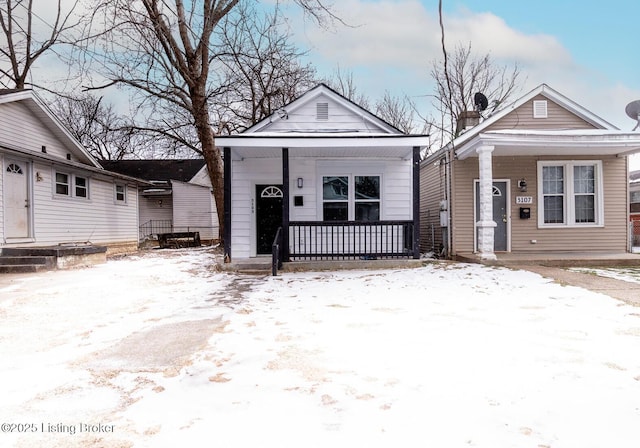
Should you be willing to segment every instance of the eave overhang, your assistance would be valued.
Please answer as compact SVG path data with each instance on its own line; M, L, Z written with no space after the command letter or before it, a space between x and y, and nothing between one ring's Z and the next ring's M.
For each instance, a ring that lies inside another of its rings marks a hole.
M576 130L548 131L530 130L528 131L495 131L480 133L466 143L455 149L456 159L463 160L470 157L477 157L477 149L482 146L493 146L492 156L626 156L640 152L640 133L626 132L611 130Z
M216 138L216 146L222 148L227 147L231 149L232 159L237 160L248 158L274 158L281 157L283 148L288 148L290 157L313 157L317 158L352 157L375 157L411 159L413 147L426 148L429 143L427 135L378 134L352 133L312 133L259 133L241 134L230 136L221 136Z

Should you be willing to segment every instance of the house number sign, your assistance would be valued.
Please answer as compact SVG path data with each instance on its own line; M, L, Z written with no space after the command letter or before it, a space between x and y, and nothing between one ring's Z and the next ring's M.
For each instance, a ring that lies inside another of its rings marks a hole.
M533 204L533 197L531 196L516 196L516 204Z

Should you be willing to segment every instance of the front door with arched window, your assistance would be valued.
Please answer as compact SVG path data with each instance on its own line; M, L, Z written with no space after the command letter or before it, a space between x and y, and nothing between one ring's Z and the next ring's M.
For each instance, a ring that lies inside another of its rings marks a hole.
M493 219L496 224L494 231L494 251L508 251L508 221L509 217L508 202L509 193L508 188L508 183L505 181L494 181L492 185L493 209ZM475 220L477 221L480 215L479 206L479 182L475 181L474 185L475 193ZM476 247L477 245L477 228L476 230Z
M282 185L256 185L256 254L271 254L274 240L277 230L282 225L283 211L283 196Z
M29 189L29 172L27 162L7 159L4 166L3 181L4 192L3 195L5 222L5 239L20 238L28 238L30 235L30 212Z

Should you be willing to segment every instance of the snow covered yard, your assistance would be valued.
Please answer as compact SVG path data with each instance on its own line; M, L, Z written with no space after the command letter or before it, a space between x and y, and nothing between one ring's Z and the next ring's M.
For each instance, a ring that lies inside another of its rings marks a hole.
M211 270L215 256L207 250L153 251L141 257L130 257L87 269L0 278L0 424L0 446L31 447L310 447L341 446L400 447L637 447L640 431L640 309L586 290L560 285L529 272L461 264L437 263L413 270L295 273L265 278L236 276Z

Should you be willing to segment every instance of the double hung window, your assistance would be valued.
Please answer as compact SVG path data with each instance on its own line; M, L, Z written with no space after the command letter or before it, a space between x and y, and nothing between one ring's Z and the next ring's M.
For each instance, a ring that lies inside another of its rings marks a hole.
M323 216L323 221L378 221L380 217L380 175L341 175L339 176L323 176L322 198Z
M78 176L74 174L70 174L57 171L55 173L55 195L60 196L73 197L87 199L89 198L89 178Z
M539 193L539 223L540 227L602 225L602 165L600 161L573 161L569 162L556 161L552 162L538 162Z

